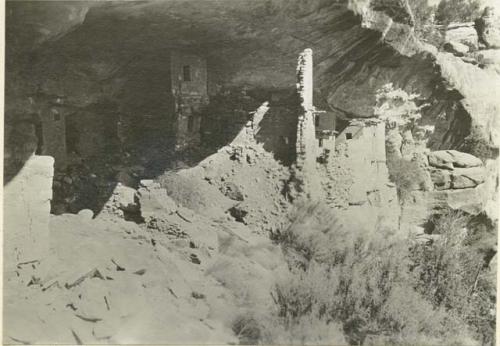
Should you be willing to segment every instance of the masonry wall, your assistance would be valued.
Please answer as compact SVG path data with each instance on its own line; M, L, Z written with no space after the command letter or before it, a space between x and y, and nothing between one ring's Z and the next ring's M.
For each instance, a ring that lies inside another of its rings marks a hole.
M176 149L181 149L191 145L197 145L200 141L200 130L201 120L200 111L208 102L207 79L207 69L206 60L196 55L182 52L172 52L170 59L171 75L171 91L174 100L173 111L176 132ZM186 79L186 68L189 67L189 79Z
M47 254L49 247L49 225L50 203L52 196L52 185L54 170L54 159L49 156L33 156L28 159L23 167L11 181L4 186L4 260L6 272L15 267L18 263L41 259Z
M316 166L317 159L319 152L318 142L316 138L316 130L314 120L313 91L313 58L311 49L306 49L300 55L298 59L297 70L297 91L301 104L298 117L296 151L296 171L294 175L297 183L296 186L297 192L303 193L310 198L319 198L321 195L321 187Z
M352 176L354 183L351 187L349 204L355 205L359 205L367 202L381 205L383 201L380 198L381 189L389 183L385 149L385 123L378 121L354 121L338 135L336 141L338 146L345 145L346 164L350 167ZM370 194L373 194L373 199L369 200Z

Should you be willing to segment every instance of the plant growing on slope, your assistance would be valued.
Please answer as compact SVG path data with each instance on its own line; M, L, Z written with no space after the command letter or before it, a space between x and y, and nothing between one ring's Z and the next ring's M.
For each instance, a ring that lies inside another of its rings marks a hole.
M333 325L341 324L346 340L351 344L407 344L432 345L446 343L468 344L473 342L467 334L467 327L457 315L449 312L443 306L435 307L416 287L418 282L410 270L412 263L408 250L408 243L391 231L383 229L371 230L364 230L343 225L330 209L318 203L314 203L298 208L292 216L290 225L284 232L283 247L291 247L303 254L308 260L305 270L292 269L289 276L279 281L274 294L280 321L284 321L286 329L292 328L305 318Z
M465 139L461 149L465 152L467 152L479 158L483 161L494 158L496 155L495 151L481 132L481 130L476 127L472 127L469 135Z
M476 0L441 0L437 8L435 18L438 23L443 24L448 24L454 22L468 22L472 21L480 16L481 6L480 1Z
M495 320L495 315L491 313L495 308L495 298L488 293L492 291L491 282L484 277L485 267L484 256L469 245L474 235L468 228L471 218L458 211L449 210L434 219L434 233L440 235L432 245L417 245L412 248L411 254L414 265L413 273L417 279L416 287L418 291L427 296L436 308L443 308L456 315L469 324L482 344L494 344Z
M387 165L389 173L389 179L396 185L398 192L400 201L402 202L406 201L412 191L418 189L424 181L424 175L425 173L418 163L398 157L393 156L388 159Z
M416 123L421 119L421 110L428 104L417 105L418 94L409 94L401 89L395 89L392 83L388 83L378 90L376 97L376 104L374 108L374 114L380 119L386 122L386 126L388 133L386 137L387 157L387 165L389 173L389 179L396 184L401 202L404 202L412 190L418 189L423 182L425 173L421 167L415 162L405 159L412 152L417 151L418 141L416 144L414 138L425 143L425 137L429 135L428 126L421 126Z
M429 43L437 47L441 46L444 40L444 33L440 31L435 22L435 18L436 6L430 6L428 0L412 0L408 1L414 20L414 31L417 37L421 40Z
M417 106L415 100L421 95L415 94L409 94L400 88L395 89L392 83L388 83L383 86L377 91L376 98L376 104L374 108L374 115L383 120L391 127L403 127L415 125L416 121L421 118L420 110L426 106L426 105Z

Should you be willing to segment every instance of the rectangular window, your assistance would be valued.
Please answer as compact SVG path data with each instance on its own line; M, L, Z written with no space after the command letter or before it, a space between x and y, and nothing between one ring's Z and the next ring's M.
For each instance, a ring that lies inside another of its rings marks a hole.
M183 65L183 80L186 81L191 81L191 69L189 65L185 65L184 67Z
M317 113L315 116L315 126L318 127L319 127L320 123L320 117Z
M352 133L346 133L346 139L348 140L352 139Z

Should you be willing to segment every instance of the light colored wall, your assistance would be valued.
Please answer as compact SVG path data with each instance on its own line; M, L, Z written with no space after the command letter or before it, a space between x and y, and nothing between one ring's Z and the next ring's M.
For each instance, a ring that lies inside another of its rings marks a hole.
M52 186L54 170L54 159L49 156L38 156L34 155L27 160L24 166L18 173L4 188L4 259L7 272L19 263L43 258L47 254L49 247L49 225L50 203L52 196Z
M337 136L337 144L346 143L347 155L346 163L351 169L354 183L351 188L350 199L350 203L355 204L359 204L368 201L368 195L376 191L382 192L387 186L389 182L388 177L388 171L386 163L385 140L385 124L382 122L354 122L341 133ZM346 139L346 133L353 133L353 139ZM381 196L380 204L384 204L384 196Z
M299 109L297 132L296 153L296 171L294 175L298 183L299 193L304 193L310 198L317 199L322 197L322 190L320 182L320 178L316 166L316 161L320 151L316 134L314 119L313 92L313 66L312 49L306 49L299 55L297 67L297 88L298 96L301 102Z

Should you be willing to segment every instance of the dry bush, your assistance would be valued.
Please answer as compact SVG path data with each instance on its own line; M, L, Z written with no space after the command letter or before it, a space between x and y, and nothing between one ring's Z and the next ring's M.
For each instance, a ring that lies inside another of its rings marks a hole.
M462 151L469 153L479 158L483 161L494 158L498 156L494 148L488 141L485 137L481 130L473 126L469 135L465 138L461 148Z
M413 190L417 190L424 181L424 173L422 168L418 164L418 163L397 157L390 157L387 163L389 174L389 179L396 185L400 199L400 201L405 201Z
M431 345L447 343L474 344L473 340L468 336L467 327L456 313L448 313L442 305L437 307L415 288L419 284L410 270L412 264L409 252L409 244L392 232L381 229L368 234L364 231L356 229L346 229L329 209L318 203L306 205L296 210L282 239L284 246L292 247L304 254L310 260L305 270L296 269L291 271L290 276L277 284L275 295L279 318L289 326L296 324L299 319L306 317L312 320L342 325L345 337L350 344L372 343L377 344L424 344Z
M491 282L485 276L486 271L484 255L475 249L471 240L471 231L467 228L470 223L469 217L460 212L449 210L434 219L435 228L433 233L440 234L439 238L431 246L418 245L412 248L411 255L415 265L413 272L418 281L416 286L419 291L426 295L435 307L445 309L451 313L457 315L469 325L483 345L493 345L495 332L495 315L490 312L495 310L495 297L490 294L494 289Z
M480 1L476 0L441 0L437 8L435 16L436 21L441 24L448 24L454 22L468 22L473 21L481 15L481 5Z

